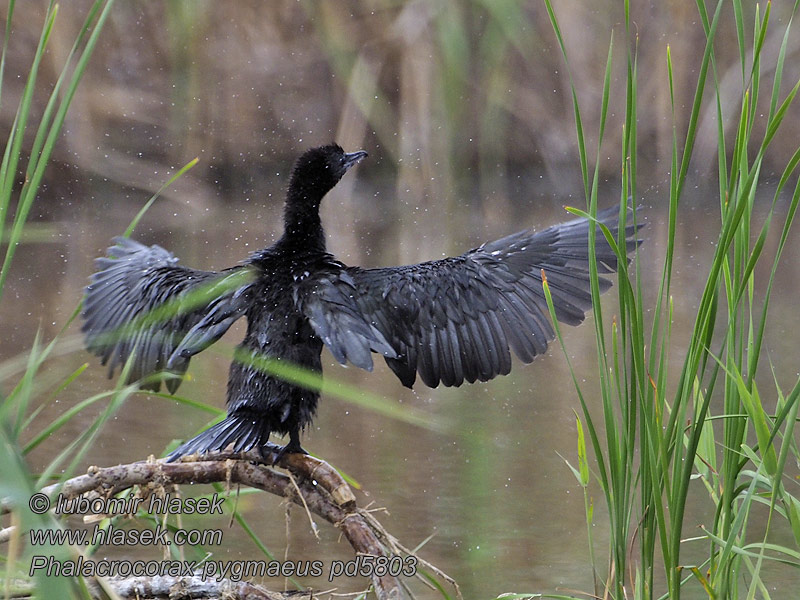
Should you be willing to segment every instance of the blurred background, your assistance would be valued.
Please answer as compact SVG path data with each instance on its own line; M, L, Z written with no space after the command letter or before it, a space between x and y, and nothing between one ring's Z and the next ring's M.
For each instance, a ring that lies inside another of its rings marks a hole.
M637 52L639 163L637 201L643 208L642 282L647 302L654 298L661 273L673 126L682 141L706 39L693 2L632 2L634 30L625 35L621 2L563 0L555 6L571 65L567 70L542 1L505 0L216 2L212 0L117 2L74 100L0 306L0 361L24 354L38 332L49 340L74 313L96 258L158 188L194 156L200 162L165 192L133 233L137 239L169 248L189 266L208 269L227 267L280 236L283 195L293 160L306 148L336 140L347 150L364 149L371 155L328 196L322 206L330 249L346 263L374 266L415 262L460 253L492 238L568 219L562 205L585 207L570 86L573 80L581 109L591 167L599 156L602 206L619 201L627 52ZM382 364L372 374L340 367L325 353L326 374L430 415L447 426L447 434L413 426L336 399L325 399L303 446L355 477L361 483L360 503L389 509L378 518L409 548L428 540L420 554L454 577L467 598L490 597L505 591L592 590L581 490L563 459L576 463L575 410L580 407L558 344L547 355L493 382L452 389L403 388ZM709 97L701 117L690 178L678 220L674 345L676 361L692 324L701 290L692 286L706 269L718 233L717 106ZM159 455L171 440L190 436L209 418L163 399L141 394L129 401L95 447L94 464L107 465ZM797 250L790 250L778 271L766 348L780 381L797 377L796 281L800 278ZM7 137L41 29L46 2L30 1L16 5L0 110L0 136ZM50 367L51 381L38 381L42 393L87 360L90 364L79 387L43 412L43 418L111 386L102 367L80 348L78 323L71 324L72 340ZM740 111L742 78L731 7L725 7L717 39L715 71L723 92L719 100L724 116ZM91 2L71 0L60 7L36 97L47 98ZM195 358L181 395L223 407L228 363L211 351ZM316 542L303 516L296 512L289 539L289 559L349 559L350 551L328 527ZM270 549L282 558L287 544L283 509L276 499L254 494L241 500ZM776 181L800 139L800 111L793 109L768 153L761 191L766 211ZM566 332L566 350L589 387L596 374L592 324ZM603 76L613 33L610 118L601 153L596 148ZM251 559L258 551L240 530L229 529L215 560ZM773 2L765 55L775 57L791 5ZM30 457L34 470L82 427L78 418ZM784 80L790 85L800 77L800 36L789 41ZM710 518L700 490L689 521L698 525ZM669 46L674 66L674 116L671 109L666 57ZM595 535L602 553L604 518L598 511ZM340 591L357 591L364 581L340 581ZM244 332L239 326L223 342L233 346ZM109 548L109 553L135 554L140 548ZM800 579L775 584L796 590ZM328 589L326 581L308 581L318 589ZM604 305L614 311L613 290Z

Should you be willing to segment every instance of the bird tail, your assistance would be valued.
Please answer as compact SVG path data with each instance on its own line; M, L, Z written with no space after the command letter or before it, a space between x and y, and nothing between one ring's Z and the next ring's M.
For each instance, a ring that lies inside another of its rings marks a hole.
M171 453L167 458L167 462L173 462L184 455L199 454L217 450L221 450L234 443L233 452L245 452L256 446L264 445L268 442L271 431L264 420L255 415L245 412L236 412L229 415L222 421L214 425L186 442Z

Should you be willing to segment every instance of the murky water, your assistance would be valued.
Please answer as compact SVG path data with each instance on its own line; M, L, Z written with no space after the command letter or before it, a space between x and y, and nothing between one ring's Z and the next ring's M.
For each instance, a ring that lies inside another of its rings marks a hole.
M582 492L563 459L576 463L575 411L581 410L561 350L557 344L530 366L516 362L510 376L456 389L403 388L383 363L372 373L339 366L326 351L325 374L430 415L447 426L448 433L438 433L386 417L336 398L323 398L314 426L304 436L304 447L345 471L360 483L359 504L387 510L376 516L409 549L425 542L420 554L456 579L466 598L491 597L505 591L592 590ZM147 196L104 186L61 197L52 188L53 208L35 221L41 237L20 247L0 310L0 359L7 360L26 352L38 330L47 341L63 327L78 304L94 258L103 252L111 237L122 232ZM538 195L534 190L516 190L530 201L515 209L489 206L481 213L444 214L445 220L431 223L425 210L385 189L377 194L356 180L326 198L323 213L331 248L344 262L373 266L437 258L529 226L541 227L568 218L559 206L576 200ZM229 266L278 236L283 178L262 182L271 199L202 204L169 196L159 201L136 229L135 238L169 248L189 266L211 269ZM160 455L171 440L191 436L209 417L167 400L141 393L132 398L100 434L84 464L113 465ZM673 370L678 372L718 230L713 191L699 190L685 201L679 221L674 290ZM798 376L796 290L800 269L795 232L777 276L765 349L784 389ZM47 399L59 382L86 361L91 366L36 421L40 426L77 402L112 387L99 363L79 346L79 322L69 325L59 356L48 362L37 385L41 399ZM647 222L641 254L645 301L653 307L664 253L666 212L664 192L651 191L642 198ZM352 551L331 526L321 522L321 541L315 540L302 510L292 512L288 558L330 561L352 559ZM250 494L239 499L251 524L276 557L282 560L287 545L284 503L266 494ZM189 377L178 393L223 407L228 364L219 354L209 351L193 359ZM599 400L590 393L596 377L593 324L589 320L582 327L565 331L565 345L599 417ZM214 549L217 561L250 558L259 553L240 528L223 520L187 520L195 526L225 528L224 545ZM102 401L74 420L34 452L30 464L37 469L89 425L102 408ZM709 522L713 516L699 483L686 527ZM599 489L594 489L597 555L604 555L605 525ZM240 323L220 343L232 346L243 336ZM361 581L339 581L341 591L353 591ZM332 587L324 580L303 580L321 590ZM613 291L604 298L606 311L614 313ZM761 395L773 398L767 375ZM766 253L773 252L778 236L771 235ZM800 584L799 579L780 583L787 590Z

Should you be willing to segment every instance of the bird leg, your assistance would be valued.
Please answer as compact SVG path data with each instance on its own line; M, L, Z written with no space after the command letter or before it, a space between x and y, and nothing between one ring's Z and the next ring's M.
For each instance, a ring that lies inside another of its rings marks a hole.
M299 428L295 428L289 431L290 438L289 442L278 451L272 462L273 466L280 462L287 453L298 453L308 455L308 452L303 449L300 443L300 437Z

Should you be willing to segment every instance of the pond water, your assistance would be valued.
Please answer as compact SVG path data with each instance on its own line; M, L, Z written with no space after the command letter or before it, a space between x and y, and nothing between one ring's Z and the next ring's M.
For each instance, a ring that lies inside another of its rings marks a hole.
M581 409L560 346L556 343L530 366L516 361L510 376L455 389L403 388L382 362L373 373L339 366L327 351L323 356L325 374L425 414L446 426L446 434L411 425L336 398L323 397L314 426L304 434L304 446L359 481L359 504L381 510L375 516L409 549L425 543L419 554L457 580L465 598L492 598L505 591L593 590L582 492L564 460L577 464L575 412ZM331 250L347 263L374 266L424 260L464 251L480 243L533 225L539 228L569 218L560 206L582 202L539 190L524 179L499 180L497 188L526 199L514 205L490 197L478 210L459 212L457 204L417 206L403 191L371 184L358 173L327 197L322 211ZM129 223L148 194L88 180L75 192L50 186L41 205L50 207L34 221L31 237L19 250L0 310L0 359L6 362L27 352L37 331L48 341L65 325L78 304L94 260ZM259 183L253 197L205 203L177 195L165 195L145 216L133 236L142 242L159 244L173 251L186 265L209 269L227 267L279 236L284 171ZM101 432L83 466L124 463L161 455L168 442L193 435L209 415L142 392L131 398ZM679 219L674 291L673 372L677 376L718 232L718 212L714 188L695 187L686 194ZM765 349L784 390L798 377L796 287L800 274L796 232L777 274ZM103 367L80 347L79 322L68 325L63 341L37 383L39 397L46 400L60 381L87 361L90 367L37 419L40 426L79 401L111 388ZM654 307L666 240L666 185L640 194L647 227L642 231L641 270L646 306ZM353 553L331 526L320 522L321 540L315 540L303 512L295 508L290 515L288 559L293 560L349 560ZM238 500L252 526L277 559L285 557L287 538L284 503L266 494L249 494ZM209 351L194 358L180 395L223 407L228 364L221 354ZM582 327L565 329L565 345L588 399L599 417L599 396L592 394L596 373L592 316ZM215 561L261 557L241 528L222 520L186 520L195 527L221 527L224 531L224 545L213 549ZM95 419L103 402L87 410L35 450L29 461L37 471ZM690 536L714 514L699 482L686 521ZM596 555L604 556L606 529L600 490L594 486ZM220 343L232 348L244 334L240 323ZM775 405L768 373L761 388L766 403ZM363 581L337 581L339 591L356 591ZM615 311L614 288L603 300L608 315ZM333 587L325 579L303 581L321 590ZM611 185L602 195L606 205L613 202L617 191ZM778 583L784 590L797 589L800 577ZM774 252L777 231L768 239L766 254ZM688 564L693 553L689 545L684 551ZM421 597L435 596L417 585ZM762 204L767 207L771 192L767 189Z

